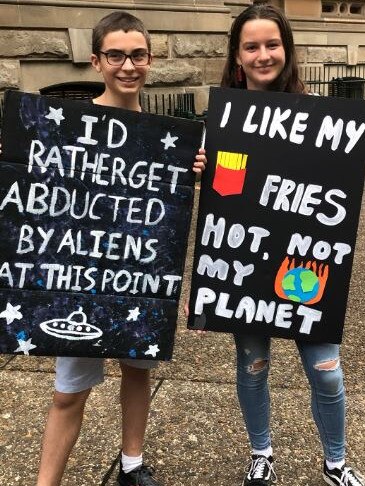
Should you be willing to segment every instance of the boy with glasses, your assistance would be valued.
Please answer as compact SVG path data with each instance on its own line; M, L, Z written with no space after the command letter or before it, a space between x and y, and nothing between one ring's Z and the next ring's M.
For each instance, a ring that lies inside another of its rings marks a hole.
M102 74L105 82L105 93L92 101L96 104L132 110L140 112L139 93L145 82L151 63L151 43L149 34L140 20L125 12L117 11L103 18L96 26L93 31L91 62L96 71ZM45 431L37 486L60 486L68 458L80 432L85 404L93 386L103 381L103 359L95 358L77 358L61 357L56 360L56 377L54 398L51 406ZM132 360L123 359L119 361L122 372L121 393L122 417L122 449L120 469L118 480L120 486L162 486L152 477L153 469L142 463L142 449L149 411L150 397L150 369L156 366L156 361ZM193 172L200 173L204 169L206 161L204 149L200 149L193 166Z

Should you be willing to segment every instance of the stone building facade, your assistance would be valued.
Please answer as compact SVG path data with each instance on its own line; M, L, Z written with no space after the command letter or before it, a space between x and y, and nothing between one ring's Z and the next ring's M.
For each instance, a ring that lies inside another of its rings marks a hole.
M227 36L233 17L249 5L253 0L176 0L172 2L147 0L0 0L0 92L8 88L18 88L25 91L36 92L41 88L53 84L71 81L98 81L98 77L89 64L91 31L94 24L103 16L116 9L124 9L140 17L152 34L154 61L148 81L147 89L150 93L195 92L196 111L201 112L207 105L209 86L219 84L227 46ZM324 64L336 68L340 65L351 71L351 67L365 64L365 0L271 0L275 4L280 6L291 20L301 66L322 68Z

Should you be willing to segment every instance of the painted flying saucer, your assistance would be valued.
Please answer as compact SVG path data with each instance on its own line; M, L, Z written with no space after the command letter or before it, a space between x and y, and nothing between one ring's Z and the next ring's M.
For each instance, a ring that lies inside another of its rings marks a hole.
M94 325L87 323L87 317L80 306L80 309L71 313L67 318L61 318L49 320L41 323L40 328L46 333L59 339L74 340L92 340L100 337L103 333L99 328Z

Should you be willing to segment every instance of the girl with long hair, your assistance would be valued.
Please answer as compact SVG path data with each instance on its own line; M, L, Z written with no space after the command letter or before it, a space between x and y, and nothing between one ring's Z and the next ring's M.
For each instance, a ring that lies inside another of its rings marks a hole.
M289 22L278 8L265 4L256 4L243 11L235 20L231 29L227 59L222 78L221 87L306 94L307 90L299 77L293 36ZM313 416L318 429L324 451L323 476L327 484L334 486L365 486L365 480L345 463L345 392L339 354L339 344L311 343L298 341L296 342L311 389ZM270 432L270 399L268 385L268 375L270 360L270 338L256 335L234 335L237 351L237 391L252 449L252 455L243 484L245 486L261 486L270 485L278 481L274 470L273 453Z

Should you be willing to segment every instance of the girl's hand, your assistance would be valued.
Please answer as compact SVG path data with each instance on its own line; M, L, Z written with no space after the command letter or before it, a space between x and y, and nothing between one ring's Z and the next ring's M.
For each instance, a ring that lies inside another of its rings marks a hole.
M205 169L205 166L207 162L206 156L205 154L206 152L204 148L200 148L198 153L195 158L195 161L193 165L193 170L195 173L200 175Z

